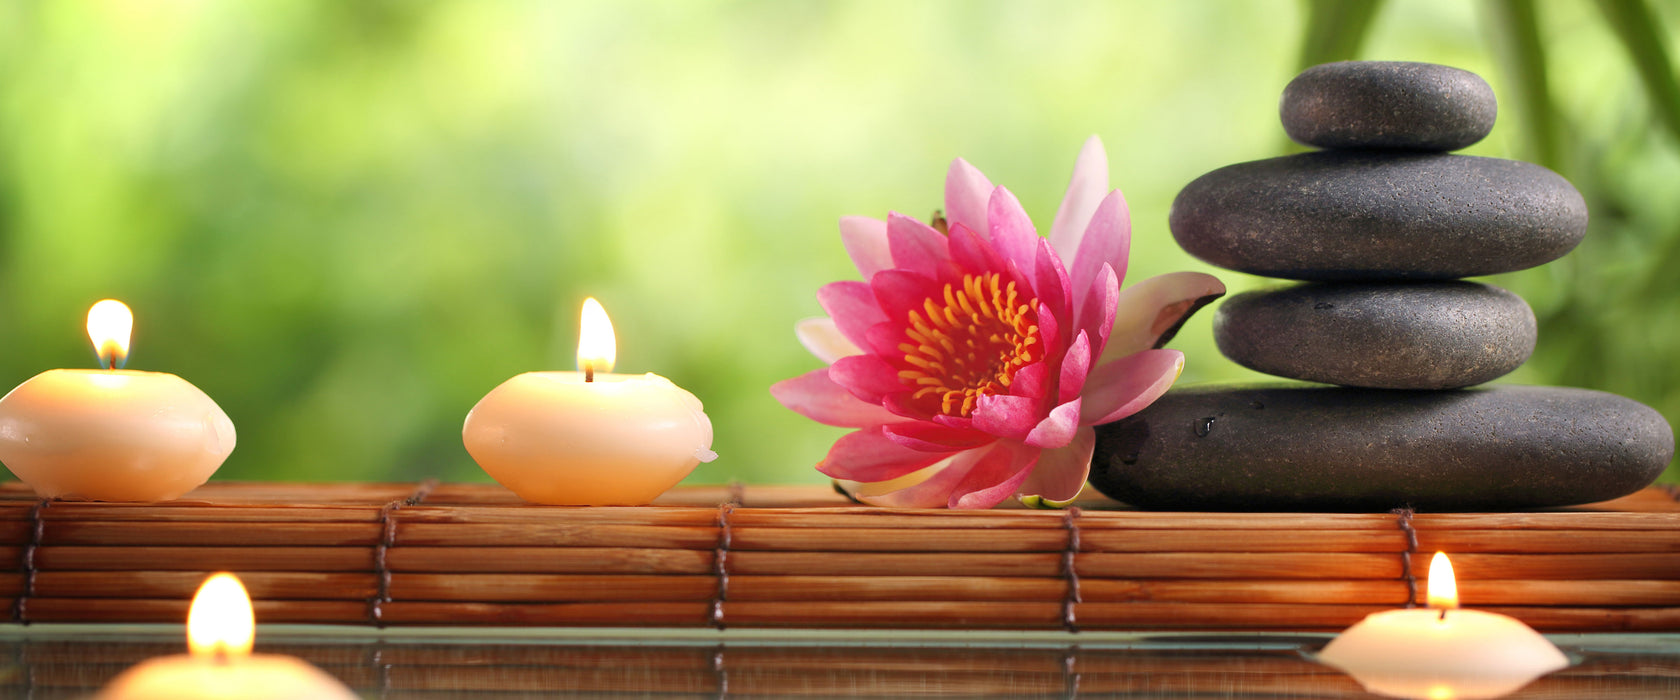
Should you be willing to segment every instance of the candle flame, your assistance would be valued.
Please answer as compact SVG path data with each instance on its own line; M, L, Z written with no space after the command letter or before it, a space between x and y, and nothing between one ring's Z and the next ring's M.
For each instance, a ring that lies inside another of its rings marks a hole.
M87 329L98 356L101 367L106 369L121 368L126 364L134 318L128 306L114 299L104 299L90 307L87 318Z
M211 576L201 585L192 602L187 619L188 643L189 649L194 656L242 657L250 655L254 637L254 614L248 593L238 578L230 573L223 572Z
M1443 610L1456 609L1458 605L1458 597L1455 574L1449 559L1443 552L1437 552L1432 559L1428 573L1427 602L1429 607Z
M577 357L577 368L591 378L595 372L611 372L614 367L616 358L616 339L612 325L604 309L597 300L592 297L585 299L582 309Z

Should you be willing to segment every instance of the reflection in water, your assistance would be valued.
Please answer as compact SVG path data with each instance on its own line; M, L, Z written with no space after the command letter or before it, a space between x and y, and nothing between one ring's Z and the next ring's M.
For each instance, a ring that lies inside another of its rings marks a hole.
M1053 642L919 645L878 640L804 638L727 640L723 644L685 641L591 644L572 638L557 641L403 638L376 641L364 636L264 644L259 651L300 656L343 680L365 698L509 698L564 695L655 694L667 697L1077 697L1306 698L1369 697L1354 680L1305 656L1329 637L1167 635L1116 642L1099 637L1062 637ZM0 637L0 695L38 699L86 697L124 669L147 658L180 651L175 634L95 638L58 631L45 635L13 628ZM1566 638L1563 647L1581 662L1528 685L1512 698L1643 698L1680 696L1680 635L1583 635Z

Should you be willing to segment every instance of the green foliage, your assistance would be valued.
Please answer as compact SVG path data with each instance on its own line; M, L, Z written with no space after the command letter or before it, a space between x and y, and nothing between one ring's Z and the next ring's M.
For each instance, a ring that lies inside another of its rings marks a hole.
M774 403L766 386L818 366L792 339L793 321L819 312L813 293L822 283L852 275L834 223L843 214L926 216L939 205L945 164L960 155L1012 189L1046 228L1083 138L1101 134L1136 223L1129 281L1184 268L1215 272L1240 291L1263 281L1211 269L1179 251L1164 226L1173 195L1190 179L1217 166L1278 154L1277 96L1304 57L1425 59L1483 72L1501 95L1507 116L1475 153L1552 162L1587 194L1595 218L1587 243L1565 261L1498 280L1531 300L1541 317L1541 349L1516 380L1599 387L1633 396L1680 418L1678 278L1665 272L1680 259L1677 144L1651 125L1673 117L1650 100L1677 18L1634 2L1509 2L1530 9L1522 57L1498 62L1480 31L1495 23L1453 0L1394 3L1200 2L1162 3L952 1L534 2L112 2L0 3L0 384L11 386L46 368L93 364L80 324L89 303L108 295L126 300L138 314L132 367L176 372L206 390L237 422L241 442L218 479L484 479L460 446L460 421L483 393L519 371L570 368L578 305L590 294L602 300L618 327L621 372L657 371L702 397L716 426L719 461L697 470L694 481L821 482L811 467L841 431L811 424ZM1204 312L1173 343L1190 357L1183 382L1255 377L1217 355ZM1635 6L1652 20L1629 60L1626 22L1605 19Z

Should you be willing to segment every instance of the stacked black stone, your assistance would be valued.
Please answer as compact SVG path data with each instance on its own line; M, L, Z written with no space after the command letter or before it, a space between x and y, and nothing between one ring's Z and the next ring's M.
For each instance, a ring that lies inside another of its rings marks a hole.
M1582 197L1565 179L1542 167L1517 161L1448 154L1483 139L1493 127L1497 106L1490 86L1474 73L1440 65L1396 62L1342 62L1309 68L1286 87L1280 106L1284 128L1298 142L1325 150L1224 167L1190 182L1174 201L1169 224L1179 244L1194 256L1223 268L1306 283L1233 296L1214 318L1215 338L1223 355L1261 373L1340 386L1211 387L1173 392L1136 416L1101 428L1091 482L1112 497L1143 507L1260 510L1510 509L1577 504L1618 497L1649 485L1673 457L1673 431L1656 411L1620 396L1577 389L1524 387L1464 389L1505 375L1527 361L1536 341L1535 315L1520 297L1497 287L1458 279L1532 268L1561 257L1581 242L1588 214Z

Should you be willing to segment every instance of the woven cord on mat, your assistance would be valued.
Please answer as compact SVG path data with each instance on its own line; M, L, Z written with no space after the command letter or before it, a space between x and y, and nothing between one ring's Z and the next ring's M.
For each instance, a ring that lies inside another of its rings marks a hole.
M32 506L28 514L29 530L29 538L20 553L20 570L23 575L23 586L13 605L12 612L13 622L25 625L29 624L27 605L29 598L35 594L35 587L37 570L35 561L38 548L43 539L44 523L40 513L50 505L52 499L41 499Z
M713 572L717 582L716 592L710 607L710 624L719 630L725 630L724 611L723 606L728 597L729 576L728 567L728 557L732 541L732 533L729 518L737 504L732 500L719 505L717 517L718 537L713 560Z
M384 604L391 601L390 588L392 575L387 563L387 553L395 543L397 521L393 514L401 507L419 505L438 485L438 479L430 478L420 482L408 497L387 502L378 513L381 526L381 538L375 548L373 556L378 589L375 596L369 600L367 609L369 622L379 628L386 627L383 620Z
M1405 603L1406 608L1416 607L1417 589L1417 578L1412 566L1413 555L1417 552L1419 545L1416 531L1413 526L1412 521L1415 512L1408 508L1403 508L1392 511L1397 516L1397 525L1405 536L1406 548L1401 554L1402 577L1407 586L1407 599Z
M1079 632L1076 615L1075 604L1082 602L1079 577L1077 572L1075 559L1082 546L1078 521L1082 511L1077 507L1072 507L1065 511L1063 525L1067 532L1067 540L1062 559L1062 571L1067 583L1066 595L1062 604L1062 624L1067 631L1074 633Z

